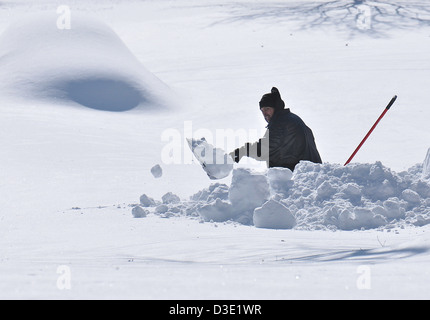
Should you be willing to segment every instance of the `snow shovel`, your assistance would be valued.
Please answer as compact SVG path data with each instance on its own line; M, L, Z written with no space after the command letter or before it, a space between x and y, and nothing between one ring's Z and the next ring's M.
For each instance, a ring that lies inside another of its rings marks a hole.
M216 180L224 178L228 176L232 172L233 168L234 161L229 154L228 154L223 150L219 148L216 148L207 142L204 137L200 139L187 138L188 144L192 152L201 165L203 169L207 174L211 180Z

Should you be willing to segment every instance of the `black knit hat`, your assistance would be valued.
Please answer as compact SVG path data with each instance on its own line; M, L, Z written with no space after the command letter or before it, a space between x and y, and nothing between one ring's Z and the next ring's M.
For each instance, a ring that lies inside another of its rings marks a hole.
M271 88L271 93L264 94L259 103L260 109L264 107L271 107L275 109L275 110L279 110L284 109L285 105L284 101L282 100L279 92L277 88L275 87Z

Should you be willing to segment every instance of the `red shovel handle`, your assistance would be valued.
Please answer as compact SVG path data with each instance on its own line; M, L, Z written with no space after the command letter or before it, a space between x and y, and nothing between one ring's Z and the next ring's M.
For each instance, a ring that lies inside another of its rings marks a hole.
M395 95L390 101L388 105L386 107L383 112L372 127L361 142L360 143L353 153L344 165L345 167L351 161L364 143L367 139L378 124L381 119L383 118L386 113L391 107L397 98L397 95Z

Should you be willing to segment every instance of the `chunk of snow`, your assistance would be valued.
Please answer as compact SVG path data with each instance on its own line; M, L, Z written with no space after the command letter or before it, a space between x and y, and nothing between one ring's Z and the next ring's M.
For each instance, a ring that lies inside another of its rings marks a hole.
M286 194L293 183L291 180L293 174L291 170L287 168L274 167L268 169L267 173L267 177L269 182L270 188L272 194Z
M204 137L199 139L187 138L188 144L194 155L199 162L202 166L204 171L206 172L210 179L215 180L224 178L230 175L233 169L234 160L221 148L217 148L207 142Z
M156 203L154 199L151 198L145 194L142 194L140 197L140 204L144 207L150 207L155 206Z
M231 186L229 190L229 199L234 207L234 210L244 212L252 212L255 208L260 206L269 199L270 195L268 179L264 174L257 173L249 169L243 168L238 168L233 171Z
M168 192L162 196L162 200L163 204L178 203L180 202L180 198L176 195L171 192Z
M289 229L293 228L296 224L296 219L292 214L289 209L282 204L274 200L269 200L260 207L255 209L253 215L253 221L255 226L261 228L284 229Z
M223 222L231 219L235 216L232 210L232 205L228 201L224 201L220 199L216 199L216 200L208 204L201 207L198 211L202 218L206 221Z
M134 206L132 210L132 213L133 217L138 218L146 217L148 215L149 211L145 209L144 209L140 206Z
M160 165L158 164L154 166L150 169L151 173L155 178L159 178L162 177L162 169Z

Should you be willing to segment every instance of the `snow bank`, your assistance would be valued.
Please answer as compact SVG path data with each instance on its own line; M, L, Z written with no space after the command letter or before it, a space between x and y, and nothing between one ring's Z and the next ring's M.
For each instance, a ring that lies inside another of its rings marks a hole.
M337 164L316 164L304 161L298 164L293 174L288 168L270 168L264 173L253 172L252 170L241 168L234 170L231 185L216 183L207 188L196 193L188 201L182 201L170 193L163 196L163 204L143 195L139 206L165 217L182 215L200 218L204 221L222 222L231 221L263 228L317 230L315 229L346 230L402 227L406 225L422 226L430 223L430 179L423 178L428 174L428 155L423 165L416 165L404 172L396 173L378 162L371 164L351 164L344 166ZM133 216L139 216L139 210L134 208ZM145 211L144 217L149 212Z
M159 108L167 107L171 93L168 87L142 66L117 35L103 22L86 15L73 11L70 29L57 28L58 15L54 12L50 13L40 13L22 17L8 28L0 37L0 92L26 99L47 99L55 103L73 103L95 109L111 111L124 111L140 106Z
M317 165L310 163L301 163L294 175L294 187L284 190L284 197L281 201L288 205L298 221L298 227L309 228L337 228L345 230L377 228L400 222L420 225L427 220L424 224L430 223L430 186L428 182L420 179L421 171L417 166L398 174L383 166L379 161L373 164L353 164L345 167L331 164Z

